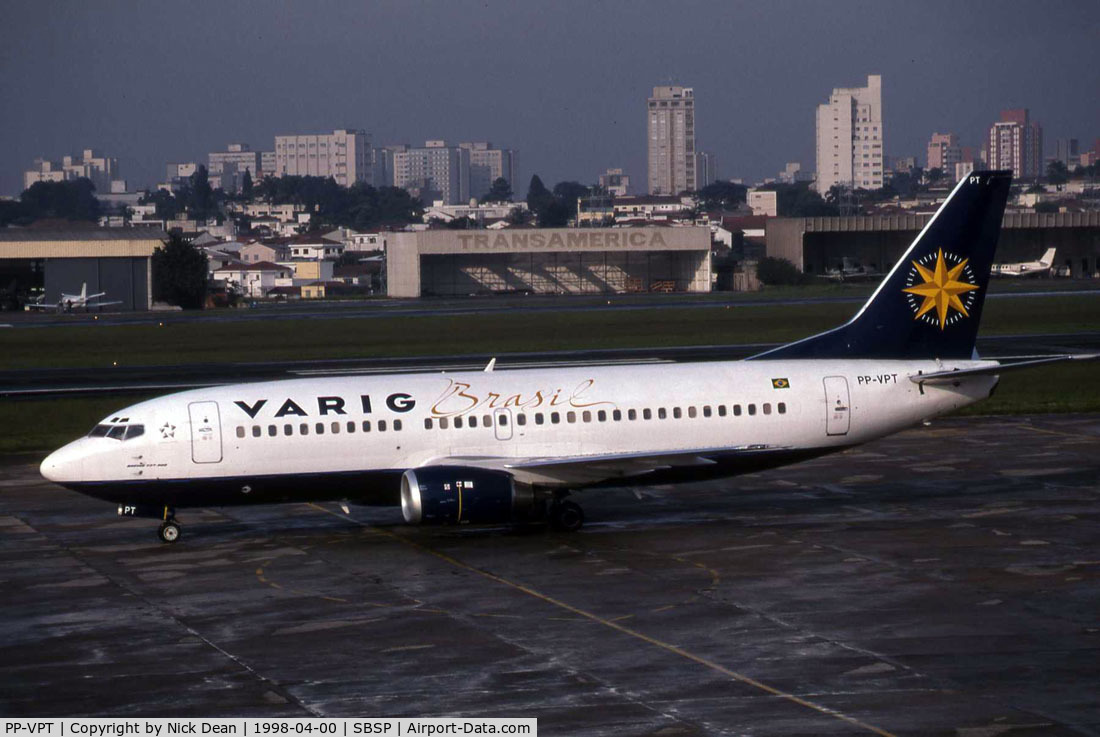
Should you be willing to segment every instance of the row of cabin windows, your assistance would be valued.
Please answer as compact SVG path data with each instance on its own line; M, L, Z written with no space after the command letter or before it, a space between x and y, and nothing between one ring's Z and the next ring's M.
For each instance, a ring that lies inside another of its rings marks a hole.
M584 423L614 421L652 420L655 415L658 420L669 419L670 412L664 407L656 409L656 414L651 408L620 410L575 411L542 413L533 413L534 425L561 424L563 413L566 423L573 424L579 420ZM317 435L329 434L354 433L360 428L362 432L387 432L391 427L394 432L403 430L402 420L396 419L389 423L385 420L372 421L318 422L313 424L313 433ZM754 416L758 413L758 406L752 402L743 408L740 404L680 408L676 407L671 408L671 417L675 419L704 417ZM486 414L481 416L429 418L424 419L424 429L441 429L471 427L492 427L494 416ZM294 423L282 424L282 436L310 435L310 423L299 423L296 430ZM265 435L264 426L254 425L250 427L252 437L259 438ZM266 436L275 437L280 434L279 425L266 425ZM517 413L515 419L517 425L524 426L529 423L526 413ZM771 415L774 409L770 403L763 403L759 408L762 415ZM500 412L497 416L497 424L505 427L508 423L508 415ZM237 426L236 431L237 438L245 438L248 433L247 427ZM787 414L786 403L780 402L774 407L777 414Z
M563 413L566 423L575 423L579 420L584 423L613 421L618 422L623 420L632 421L654 419L653 409L646 408L641 410L631 409L624 411L617 409L611 411L601 410L597 411L534 413L533 420L535 425L551 424L561 424ZM704 418L748 415L755 416L759 409L754 402L743 407L739 404L695 407L690 406L685 409L678 407L671 408L671 417L675 419L704 417ZM452 424L454 428L478 427L478 416L465 417L458 416L451 418L425 418L424 429L448 429ZM772 415L774 407L769 403L763 403L759 408L763 415ZM669 413L666 408L656 408L656 418L660 420L668 419ZM524 426L528 423L527 414L517 413L515 419L517 425ZM781 401L774 409L777 414L787 414L787 405ZM497 414L497 423L502 426L508 424L508 414ZM492 415L482 415L481 425L487 427L492 426Z
M390 430L398 432L403 429L402 420L396 419L389 423L385 420L379 420L372 424L372 420L364 420L359 423L355 421L334 421L330 423L320 422L314 423L312 432L317 435L346 433L353 434L360 430L365 433L374 432L386 432ZM302 422L296 426L291 423L283 424L281 428L283 436L301 435L305 436L311 434L311 424ZM266 425L266 436L275 437L280 434L280 428L277 424ZM256 438L263 437L265 433L264 426L254 425L251 428L251 435ZM248 433L247 427L237 426L236 431L237 438L245 438Z

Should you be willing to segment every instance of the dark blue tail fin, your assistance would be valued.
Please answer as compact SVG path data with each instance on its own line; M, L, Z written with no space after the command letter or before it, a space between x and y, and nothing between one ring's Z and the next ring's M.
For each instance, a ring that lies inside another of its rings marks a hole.
M824 358L946 358L971 359L1011 181L1011 171L976 171L963 178L856 316L839 328L757 355L753 359Z

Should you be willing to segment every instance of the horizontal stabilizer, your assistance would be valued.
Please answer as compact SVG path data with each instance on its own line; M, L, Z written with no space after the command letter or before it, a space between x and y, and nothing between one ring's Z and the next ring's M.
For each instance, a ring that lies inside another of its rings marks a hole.
M908 376L911 381L917 383L946 383L969 376L998 375L1008 371L1033 367L1040 365L1069 361L1093 360L1100 358L1100 354L1078 354L1074 355L1066 355L1050 356L1007 363L1002 363L974 368L948 370L929 373L920 373Z

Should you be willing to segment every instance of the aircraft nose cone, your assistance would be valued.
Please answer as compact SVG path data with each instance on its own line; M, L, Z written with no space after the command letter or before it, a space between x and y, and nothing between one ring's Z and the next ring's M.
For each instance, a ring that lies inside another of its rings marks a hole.
M48 455L40 464L40 472L43 477L53 482L61 484L68 482L81 481L83 473L83 454L75 447L78 443L71 443Z

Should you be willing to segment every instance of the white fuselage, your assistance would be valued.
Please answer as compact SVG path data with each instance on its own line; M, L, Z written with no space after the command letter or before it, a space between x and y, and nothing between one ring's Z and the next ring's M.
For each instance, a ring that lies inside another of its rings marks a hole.
M972 376L953 385L919 386L909 375L990 364L976 361L934 362L859 359L716 362L301 379L223 386L183 392L133 405L107 418L102 425L142 426L142 434L123 439L104 436L83 438L60 449L42 463L43 474L60 483L235 479L407 469L468 459L564 459L621 454L661 455L702 449L777 448L828 451L866 442L987 397L997 377Z

